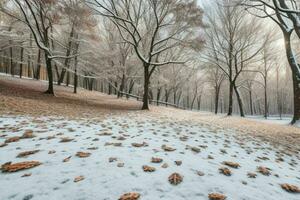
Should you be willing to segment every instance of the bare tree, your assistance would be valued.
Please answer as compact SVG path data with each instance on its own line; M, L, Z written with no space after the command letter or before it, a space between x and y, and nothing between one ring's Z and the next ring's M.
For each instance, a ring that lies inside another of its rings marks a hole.
M169 50L180 46L192 40L186 41L187 37L192 38L194 34L190 31L199 29L202 24L202 10L198 8L196 1L163 0L159 1L153 0L142 0L137 2L132 0L121 1L107 0L86 1L95 11L95 12L112 20L124 41L132 45L137 56L142 63L144 70L144 85L143 104L142 109L149 109L148 100L149 102L149 88L151 76L157 67L161 67L170 64L183 64L187 61L177 60L178 59L162 60L164 54Z

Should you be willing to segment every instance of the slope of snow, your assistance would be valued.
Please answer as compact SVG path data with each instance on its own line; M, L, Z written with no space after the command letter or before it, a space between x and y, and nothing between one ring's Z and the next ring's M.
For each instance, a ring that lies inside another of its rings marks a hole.
M56 199L85 200L115 200L125 193L134 191L140 193L143 200L163 199L167 200L200 199L208 199L208 194L214 192L225 194L228 199L259 200L263 199L272 200L286 199L291 200L299 200L300 196L283 191L279 184L287 183L300 186L300 177L299 156L283 152L280 147L273 147L250 136L240 135L232 130L222 130L205 125L188 122L173 122L169 120L152 118L133 113L120 116L108 116L103 119L83 119L79 121L46 117L37 119L23 116L0 116L0 144L10 137L15 136L21 136L26 129L31 129L37 137L30 139L23 139L0 148L0 165L9 161L16 162L36 160L42 162L40 166L30 169L13 173L0 173L0 199L20 200L24 199L43 200ZM219 173L218 169L223 166L222 161L231 161L239 163L241 167L237 169L230 168L233 174L228 177ZM168 177L176 171L183 176L183 182L175 186L168 183ZM266 176L256 172L257 165L271 168L271 176ZM26 158L17 158L18 153L37 149L41 151ZM90 156L86 158L81 158L74 156L78 151L91 152ZM156 168L155 172L149 173L142 170L142 165L148 165ZM166 152L160 147L164 144L177 149L172 152ZM151 157L158 157L163 159L163 163L157 164L151 162ZM138 148L131 145L135 142L140 143L146 142L148 146ZM59 143L62 137L74 138L73 142ZM78 183L73 182L74 178L82 175L86 178ZM248 171L257 173L257 178L247 178ZM202 150L198 153L191 151L191 147L196 147ZM61 162L68 156L72 156L69 162ZM118 161L108 162L110 157L116 157ZM182 165L178 166L173 162L178 160L182 161ZM108 145L108 143L122 143L121 146ZM33 173L28 177L20 177L26 173ZM184 141L179 138L186 135L188 140ZM203 172L205 176L198 176L197 171ZM164 162L170 167L166 168L161 167ZM117 167L118 163L124 163L124 167ZM113 135L102 136L105 132ZM50 136L56 136L52 139L45 139ZM54 155L47 152L55 150ZM88 150L92 147L96 147L96 150ZM279 158L285 161L274 161ZM214 159L208 159L209 154Z

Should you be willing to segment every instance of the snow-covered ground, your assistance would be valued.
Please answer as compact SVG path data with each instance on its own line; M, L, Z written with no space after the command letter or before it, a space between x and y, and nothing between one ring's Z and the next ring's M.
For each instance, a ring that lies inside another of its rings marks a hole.
M42 162L41 166L13 173L0 173L0 199L25 200L61 199L80 200L116 200L123 194L129 192L137 192L141 194L140 200L154 200L158 199L169 200L193 199L202 200L208 199L208 194L216 192L226 195L227 199L248 200L300 200L300 195L289 193L281 188L280 184L287 183L300 186L300 176L299 157L283 151L280 146L274 147L248 135L239 134L230 129L224 130L193 122L176 122L164 119L157 119L134 113L119 116L109 115L102 119L88 119L76 120L60 119L52 117L36 118L21 116L0 116L0 145L7 139L13 136L21 136L26 130L31 129L36 137L29 139L22 139L0 148L0 165L8 162L37 161ZM219 173L219 168L224 166L223 161L230 161L238 163L241 167L236 169L228 167L232 172L231 177ZM175 171L183 176L183 182L175 186L169 183L168 178ZM265 176L257 172L258 165L270 168L271 176ZM18 153L30 150L41 150L36 153L25 158L17 158ZM142 165L146 165L157 168L155 172L143 172ZM90 152L90 157L82 158L77 157L76 152ZM151 163L151 157L163 158L163 163ZM162 150L162 144L177 149L169 152ZM61 144L61 139L67 137L75 140ZM257 173L257 178L248 178L247 172ZM83 175L85 179L79 182L74 182L74 178ZM143 143L148 145L140 147L134 147L132 143ZM175 161L183 161L180 166L175 165ZM22 175L31 173L31 176L21 177ZM69 162L62 161L71 156ZM167 162L168 168L161 167ZM198 153L191 149L200 150Z
M267 119L262 116L247 116L247 118L253 120L265 123L276 124L285 125L289 125L291 123L292 119L291 115L290 117L283 117L281 118L277 116L271 116L267 117Z

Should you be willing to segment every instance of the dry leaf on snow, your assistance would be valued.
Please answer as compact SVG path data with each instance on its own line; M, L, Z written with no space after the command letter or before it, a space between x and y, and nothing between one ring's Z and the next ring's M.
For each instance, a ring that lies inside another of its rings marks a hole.
M24 162L21 162L12 164L11 162L6 163L1 166L2 173L3 172L14 172L22 170L32 168L40 165L43 163L36 161L28 161Z
M121 200L138 200L140 198L140 194L135 192L132 192L124 194L118 199Z
M222 194L216 193L212 193L208 195L208 198L211 200L225 200L226 198L226 196Z
M77 176L79 177L75 177L74 180L75 183L81 181L85 179L85 177L83 176Z
M77 157L84 158L89 157L91 153L87 152L77 152L76 155Z
M300 193L300 188L298 186L287 184L282 184L279 186L283 187L281 188L287 191L287 192L296 193Z
M155 168L150 166L145 165L143 166L142 167L144 172L154 172L156 169Z
M35 150L31 151L28 151L22 152L17 155L18 158L23 157L27 157L29 155L35 154L36 153L40 151L41 150Z
M183 179L183 177L178 173L175 173L171 174L168 178L169 182L174 185L177 185L181 183Z

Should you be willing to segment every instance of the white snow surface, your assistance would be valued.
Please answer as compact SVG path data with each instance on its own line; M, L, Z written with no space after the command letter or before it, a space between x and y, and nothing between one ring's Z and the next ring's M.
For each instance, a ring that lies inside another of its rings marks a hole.
M300 195L286 192L281 188L279 184L287 183L300 186L300 176L299 157L295 155L290 155L280 152L281 147L274 147L253 137L239 134L232 130L224 130L190 122L174 122L164 119L156 119L133 113L119 116L109 115L102 119L69 120L64 118L46 117L37 119L29 116L0 116L0 144L10 137L15 136L21 136L26 129L31 129L37 137L30 139L22 139L18 142L10 143L4 147L0 148L0 165L7 162L38 161L44 163L37 167L13 173L0 173L0 200L56 200L60 199L69 200L116 200L123 194L129 192L139 192L142 200L179 200L188 199L207 200L209 193L217 192L226 195L228 200L300 200ZM233 176L226 176L219 173L218 169L223 166L222 161L231 161L239 163L241 167L237 169L230 168ZM175 186L168 183L168 177L176 171L183 176L183 182ZM257 166L264 166L271 169L271 176L265 176L256 172ZM37 149L41 151L25 158L17 158L18 153L25 151ZM90 152L92 156L85 158L75 157L77 151ZM142 165L148 165L156 168L155 172L149 173L142 170ZM164 144L177 149L172 152L166 152L160 147ZM140 143L146 142L149 146L137 148L130 144L134 142ZM151 162L151 157L158 157L163 159L163 163L157 164ZM66 143L58 142L64 137L74 138L76 140ZM81 175L86 178L78 183L73 182L74 178ZM257 178L247 178L248 171L257 173ZM120 147L104 144L108 142L123 143ZM189 147L197 147L201 149L200 153L193 152ZM117 162L109 162L109 157L118 157ZM72 156L69 162L62 162L63 158ZM101 136L97 135L106 132L113 134L109 136ZM178 160L182 161L182 165L178 166L173 162ZM275 162L278 157L284 158L284 162ZM189 136L187 141L179 140L183 136ZM160 167L164 162L170 166L166 168ZM198 176L197 170L203 172L205 176ZM119 162L124 162L124 167L117 167ZM28 177L20 177L26 173L33 173ZM55 139L47 140L47 136L55 136ZM123 136L127 140L118 140L118 136ZM87 150L91 147L97 147L97 150ZM53 154L47 154L53 150L57 152ZM209 154L215 159L207 159ZM266 157L269 159L261 159L257 157ZM100 141L93 141L96 137Z

